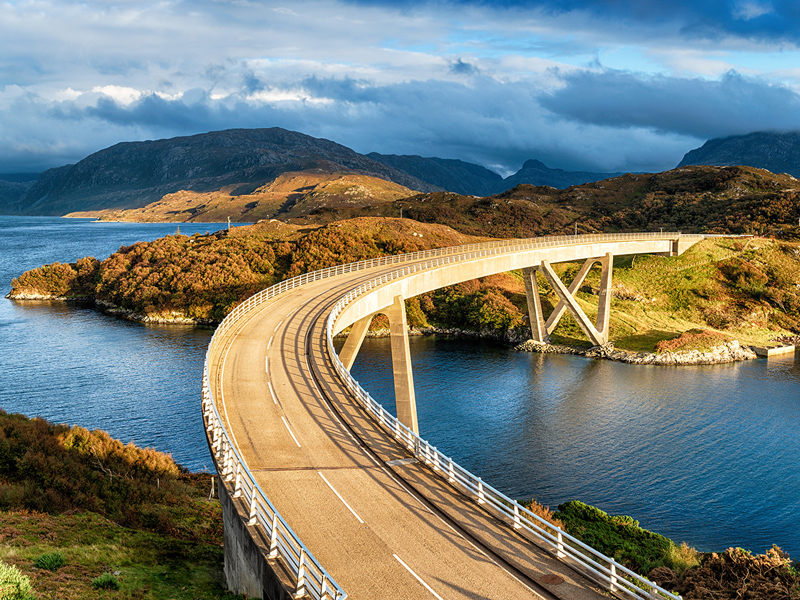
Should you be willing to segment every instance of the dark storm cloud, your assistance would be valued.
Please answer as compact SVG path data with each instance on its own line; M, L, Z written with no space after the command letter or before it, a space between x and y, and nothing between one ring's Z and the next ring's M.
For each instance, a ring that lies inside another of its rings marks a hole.
M789 88L742 76L734 72L729 72L717 81L659 76L638 76L634 74L614 71L594 72L582 71L563 76L565 86L557 91L541 98L541 105L558 115L581 122L613 127L643 127L701 138L712 138L764 130L790 130L800 128L800 96Z
M796 45L800 40L800 3L793 0L680 0L669 2L657 0L450 0L453 6L471 6L502 11L537 11L550 16L562 16L580 12L602 21L617 23L621 21L631 26L639 25L664 29L676 26L680 34L691 38L714 39L731 36L744 39L765 42L788 42ZM415 10L441 4L423 0L350 0L355 4Z
M449 72L456 75L474 75L479 73L479 69L475 66L459 58L454 62L450 65Z

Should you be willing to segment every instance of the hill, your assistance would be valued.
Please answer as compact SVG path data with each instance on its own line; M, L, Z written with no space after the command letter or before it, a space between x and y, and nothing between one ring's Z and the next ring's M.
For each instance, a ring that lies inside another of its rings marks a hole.
M544 186L521 185L498 195L480 198L443 192L422 194L372 207L338 210L338 219L358 216L396 216L402 207L403 215L421 222L443 224L468 235L485 235L504 238L581 233L622 232L668 229L692 233L769 233L792 232L800 219L800 182L788 175L776 175L764 170L747 167L722 167L690 166L656 174L629 174L607 180L575 186L562 190ZM310 215L306 222L312 222L316 215Z
M445 190L459 194L485 196L505 190L503 178L498 174L479 165L459 160L424 157L413 155L387 155L376 153L371 153L367 156Z
M765 169L775 173L787 173L800 178L800 132L755 132L749 134L709 140L701 147L687 153L678 166L695 165L730 166L742 165Z
M606 173L567 171L560 169L551 169L538 160L527 160L516 174L510 176L503 181L503 185L495 193L501 192L522 184L531 184L537 186L548 186L560 189L564 189L574 186L609 179L623 175L623 173Z
M0 177L0 210L2 214L59 215L78 212L117 211L142 208L163 200L173 202L168 196L182 191L205 196L201 201L214 198L247 196L287 172L311 171L363 175L391 182L417 192L429 192L446 189L462 194L484 196L500 192L522 183L563 187L606 178L614 174L568 172L547 167L539 161L527 161L521 170L507 179L481 166L460 160L377 154L363 155L334 142L279 128L264 129L237 129L152 141L120 143L95 153L74 164L48 170L31 183L31 175L9 175L7 181ZM238 208L231 211L234 215L242 213Z
M251 222L271 218L291 219L313 214L317 215L334 214L337 210L379 205L416 194L412 190L389 181L369 176L316 169L298 172L285 172L272 181L246 194L233 195L235 186L227 186L217 191L203 192L184 190L166 195L159 200L142 208L115 210L111 209L70 213L67 217L90 217L108 221L163 222L224 222L228 217L235 222Z
M34 185L34 181L17 181L0 177L0 207L17 203L24 194Z
M199 598L238 598L224 591L221 508L217 499L209 499L211 474L189 474L165 454L118 441L102 431L53 424L39 418L30 419L18 414L7 414L0 408L0 539L2 543L0 578L12 567L31 582L34 594L18 596L0 580L0 598L60 598L64 600L111 597L188 600ZM99 589L92 582L102 576L114 593Z
M15 203L7 204L3 212L14 214L62 215L77 211L134 208L140 208L178 191L215 192L224 189L232 196L248 194L286 172L320 169L329 172L346 172L377 177L419 191L433 191L437 188L333 142L278 128L265 129L237 129L155 141L121 143L91 155L76 164L46 171L31 188Z

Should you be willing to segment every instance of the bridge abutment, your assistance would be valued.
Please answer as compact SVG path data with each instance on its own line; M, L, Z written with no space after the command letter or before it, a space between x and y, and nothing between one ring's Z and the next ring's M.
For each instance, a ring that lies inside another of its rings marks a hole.
M269 547L263 541L257 528L246 524L249 518L240 502L234 498L223 479L219 477L218 495L222 507L223 523L224 572L226 587L235 593L244 595L248 598L268 600L291 600L292 597L287 590L290 586L289 577L283 582L278 574L280 567L273 559L269 559Z

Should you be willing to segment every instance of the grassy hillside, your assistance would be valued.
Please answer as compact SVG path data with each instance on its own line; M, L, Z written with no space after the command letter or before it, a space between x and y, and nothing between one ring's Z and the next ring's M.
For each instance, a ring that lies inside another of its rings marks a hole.
M690 232L743 234L788 232L797 235L800 218L800 182L787 174L776 175L764 170L746 167L716 167L692 166L656 174L631 174L561 190L543 186L521 185L498 195L482 198L440 192L421 194L379 206L339 211L339 217L397 215L403 208L403 215L419 221L447 225L463 233L496 237L529 237L578 233L601 233L664 230Z
M710 238L694 246L681 256L672 258L653 256L619 257L615 259L610 334L618 348L636 351L670 350L670 345L657 346L659 342L672 339L684 332L699 328L721 332L717 339L736 339L745 344L764 345L777 336L800 332L800 248L799 244L758 238L752 240ZM596 314L599 268L595 268L577 298L591 317ZM556 341L578 345L587 343L572 319L566 317L553 334ZM564 279L569 281L579 265L564 268ZM685 344L674 344L671 349L680 349ZM556 300L551 291L550 304ZM542 287L549 289L542 279Z
M108 221L161 222L224 222L229 217L234 222L255 222L261 219L276 218L290 219L310 214L322 214L342 209L375 206L415 194L412 190L395 183L374 177L350 173L331 172L319 169L284 173L274 180L249 191L237 184L226 186L218 190L202 192L183 190L165 195L159 200L141 208L118 210L110 209L95 211L69 213L67 217L90 217Z
M0 562L15 568L31 580L35 598L96 598L183 599L232 597L222 590L222 542L221 509L217 500L209 500L210 474L188 474L167 455L114 440L104 432L54 424L0 411ZM101 577L116 583L120 590L95 588L92 581Z
M201 321L219 321L239 302L253 293L283 279L318 269L362 259L452 245L457 245L485 239L462 235L447 227L420 224L406 219L355 219L322 227L304 228L275 221L221 231L211 235L182 236L178 234L122 248L101 262L87 256L70 265L57 263L29 271L12 281L12 296L49 296L97 299L142 314L154 317L184 316Z

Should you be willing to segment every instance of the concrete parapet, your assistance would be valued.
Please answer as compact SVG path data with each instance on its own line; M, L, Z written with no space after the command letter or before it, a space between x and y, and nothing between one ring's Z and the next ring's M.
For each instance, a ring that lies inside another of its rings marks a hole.
M789 354L793 354L797 351L798 347L794 345L787 345L789 346L771 347L758 347L754 346L750 348L760 357L769 358L777 356L784 356Z
M291 583L277 562L267 558L269 551L257 528L245 525L249 518L244 509L244 505L232 496L225 483L220 479L218 491L223 514L224 573L227 586L229 590L253 599L274 600L292 600L292 595L286 590L291 588Z

